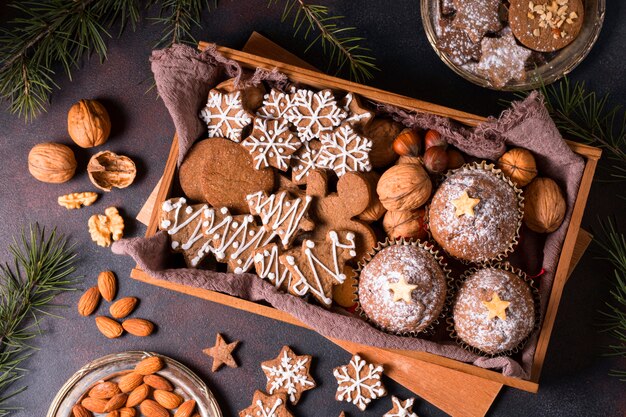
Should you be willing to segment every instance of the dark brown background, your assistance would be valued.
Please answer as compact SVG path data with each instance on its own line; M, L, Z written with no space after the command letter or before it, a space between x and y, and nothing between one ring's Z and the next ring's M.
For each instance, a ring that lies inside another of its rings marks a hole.
M82 63L71 82L62 73L56 79L62 89L54 92L49 112L28 124L4 111L0 112L0 259L9 260L6 247L22 225L34 220L60 229L78 243L80 273L86 275L83 287L92 286L99 271L112 268L120 277L120 294L138 296L142 301L135 316L150 318L158 324L158 332L152 337L141 339L127 336L110 342L97 332L92 318L80 318L74 309L80 293L67 294L57 300L71 308L59 311L66 319L44 321L45 335L35 342L40 349L27 364L30 372L23 381L30 389L15 399L15 403L26 408L15 416L43 416L60 385L85 363L106 354L133 349L153 350L176 358L194 369L216 394L226 417L232 417L249 404L253 391L266 385L259 363L276 356L281 346L286 344L315 357L313 373L320 387L305 394L294 412L299 417L335 417L344 409L351 415L380 416L390 408L390 397L377 401L362 415L354 406L333 401L336 384L331 369L348 361L349 354L312 332L202 300L142 284L127 278L134 263L90 242L86 219L110 205L118 206L127 220L126 236L141 236L146 229L133 219L161 175L174 130L166 110L153 92L145 93L151 83L148 57L161 28L146 20L145 15L136 32L127 31L121 38L108 39L109 59L101 65L95 57ZM624 361L600 356L608 340L593 327L599 318L597 311L608 298L611 275L610 267L589 252L580 264L566 288L544 368L540 392L536 395L505 388L492 409L493 416L617 416L626 413L625 384L607 376L609 368L625 365ZM502 109L497 100L507 96L477 87L455 76L435 55L422 30L418 1L369 1L321 1L339 14L347 15L346 24L357 26L373 52L382 71L369 84L398 93L484 115L496 114ZM93 207L69 212L56 204L57 195L93 189L84 171L89 156L98 150L82 150L72 144L66 132L66 112L73 102L82 98L98 98L112 114L113 133L104 148L131 156L137 163L139 174L133 187L103 195ZM240 49L255 29L321 68L325 65L317 47L305 55L306 45L299 36L294 38L289 24L280 24L280 8L268 8L265 0L221 1L218 10L204 16L202 28L195 31L197 38ZM606 22L598 43L584 63L572 74L572 79L583 80L599 92L609 92L620 102L626 94L626 24L626 4L609 0ZM28 175L26 166L28 150L41 141L58 141L72 145L80 162L76 178L62 185L41 184ZM624 202L614 195L623 188L618 184L594 184L583 225L587 228L597 227L597 219L612 213L623 219ZM208 360L200 350L213 344L216 331L243 342L235 354L241 366L211 374ZM445 414L418 398L415 409L421 417L433 417ZM390 392L405 399L412 394L389 380L385 381ZM0 23L6 20L8 8L0 1Z

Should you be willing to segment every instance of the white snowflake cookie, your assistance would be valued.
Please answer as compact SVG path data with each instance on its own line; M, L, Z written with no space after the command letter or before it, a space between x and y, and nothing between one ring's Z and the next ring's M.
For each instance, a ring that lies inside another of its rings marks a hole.
M319 138L322 133L331 131L343 121L347 117L347 113L338 104L330 90L324 90L317 92L309 90L302 89L293 94L291 107L286 113L287 120L293 124L297 129L299 137L303 141L309 141L315 138Z
M321 166L334 170L338 176L342 176L347 172L366 172L370 171L372 167L370 161L369 154L372 148L372 141L358 134L350 124L343 124L332 132L323 134L321 138L322 147L320 153L319 160L316 162Z
M267 378L267 385L266 389L270 394L281 393L286 394L290 402L295 405L304 391L315 388L316 384L309 372L312 358L310 355L296 355L288 346L284 346L277 358L262 363L261 367Z
M208 137L224 137L236 142L240 142L243 129L249 125L252 121L253 115L244 109L242 102L241 92L237 91L232 93L223 93L217 90L211 90L205 107L200 114L201 119L207 124L208 132Z
M291 108L292 102L291 98L292 94L288 93L283 93L276 89L272 89L270 93L265 95L262 106L258 109L257 114L259 116L266 119L277 119L286 117L287 111Z
M383 415L383 417L418 417L418 415L412 411L414 402L414 398L410 398L404 401L400 400L397 396L392 396L392 409Z
M385 396L387 392L381 381L383 370L382 366L378 365L369 364L358 355L354 355L348 364L335 368L333 372L338 384L336 395L336 400L349 402L355 405L363 412L370 402L375 399Z
M255 168L258 170L272 166L282 171L287 171L292 154L298 150L303 144L290 132L288 122L283 119L276 119L270 120L259 118L255 118L252 133L240 144L249 151L253 158Z

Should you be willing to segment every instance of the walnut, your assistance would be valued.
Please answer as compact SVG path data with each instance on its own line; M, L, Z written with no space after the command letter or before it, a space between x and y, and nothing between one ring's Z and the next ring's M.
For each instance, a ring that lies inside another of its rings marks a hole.
M29 153L28 158L28 168L31 175L40 181L50 183L62 183L71 179L74 175L77 165L73 151L68 146L58 143L48 142L39 144L33 147Z
M378 183L377 188L377 192L381 202L386 209L392 211L398 211L413 210L419 208L427 202L432 192L432 184L428 175L420 164L412 163L406 163L395 165L385 171Z
M68 132L73 141L82 148L89 148L101 145L106 142L109 136L111 128L111 124L109 116L105 108L97 100L80 100L71 107L68 113Z
M357 216L359 220L370 223L379 220L385 213L387 211L382 204L375 190L378 182L380 178L380 174L374 171L366 172L361 174L367 179L370 184L372 192L372 197L368 206L362 213Z
M539 233L550 233L558 229L563 222L567 206L562 191L555 181L549 178L535 178L524 190L524 223L532 230Z
M92 156L87 167L88 175L92 183L98 188L104 191L111 191L112 187L121 188L125 188L132 184L136 175L136 167L133 161L128 157L122 155L118 155L109 151L103 151Z
M84 206L89 206L93 204L98 198L98 194L94 192L79 192L75 193L64 195L58 197L58 204L68 209L78 209Z
M89 230L92 240L100 246L106 247L110 246L111 242L119 240L123 237L124 225L123 219L115 207L110 207L105 210L105 215L96 214L90 217L88 221Z
M536 177L537 173L536 162L531 152L522 148L513 148L501 156L498 160L496 165L509 178L520 187L524 187L532 181Z
M372 141L372 148L369 154L370 162L374 168L380 168L390 165L395 162L398 156L394 150L393 145L395 138L400 134L403 129L402 125L389 119L381 118L375 118L363 128L363 135Z
M387 211L383 220L383 227L389 238L422 239L422 240L427 238L427 234L424 223L425 215L425 210L421 207L420 209L408 211Z

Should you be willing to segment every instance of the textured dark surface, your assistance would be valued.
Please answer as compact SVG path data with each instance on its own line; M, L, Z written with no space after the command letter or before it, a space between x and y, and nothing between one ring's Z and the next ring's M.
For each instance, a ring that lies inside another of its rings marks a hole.
M36 340L40 349L27 364L30 372L23 382L30 388L14 400L26 409L15 416L43 416L61 384L85 363L106 354L133 349L153 350L174 357L194 369L216 394L226 417L232 417L248 405L254 390L266 386L259 362L275 357L283 344L291 345L297 353L306 353L314 356L313 374L319 387L304 394L294 413L298 416L334 417L346 409L349 415L380 416L390 408L390 398L377 401L363 414L349 404L335 402L332 368L347 362L350 355L313 332L127 279L133 265L130 259L116 256L90 242L86 219L110 205L118 206L127 220L126 236L141 236L146 229L133 220L162 172L174 129L167 113L153 92L145 93L151 83L148 56L160 29L144 19L135 33L128 31L119 39L109 39L109 59L101 65L96 58L82 63L71 82L63 74L56 78L62 90L55 91L49 111L30 125L4 111L0 112L0 259L9 260L6 247L24 222L37 221L49 226L56 225L79 243L80 272L87 275L83 287L94 285L98 271L112 268L120 277L120 294L137 296L142 300L135 316L150 318L158 324L158 333L148 338L125 337L110 341L99 335L92 318L80 318L74 309L80 293L67 294L58 301L71 307L62 311L65 319L44 321L46 335ZM565 289L542 376L540 392L536 395L505 388L490 411L493 416L620 416L626 413L625 385L607 376L608 369L624 365L624 361L602 357L602 346L609 342L592 327L609 292L611 271L608 265L595 259L591 251L583 259ZM438 59L426 39L420 21L418 1L324 1L338 13L348 16L346 23L357 26L377 58L381 72L370 84L398 93L484 115L499 113L502 94L482 89L457 77ZM73 145L66 132L66 113L72 103L81 98L99 98L112 115L113 133L104 148L131 156L137 163L139 174L133 187L104 194L94 206L77 211L67 211L55 203L59 194L92 189L84 170L89 156L98 150L82 150ZM268 9L264 0L222 1L217 11L203 17L203 28L196 31L198 38L240 49L254 29L324 69L325 65L317 48L304 55L306 44L292 34L289 24L281 24L279 8ZM584 63L572 73L572 79L583 80L599 92L609 92L620 101L626 94L626 24L626 4L609 0L606 22L598 43ZM57 185L39 183L27 173L27 150L41 141L58 141L72 145L79 161L78 175L68 183ZM620 185L593 185L583 225L591 229L599 218L611 213L623 216L624 203L614 197ZM242 340L235 354L241 368L210 373L210 361L200 350L213 344L216 332L222 332L228 340ZM445 414L418 398L415 409L421 417L441 416ZM405 399L410 392L387 380L388 391ZM6 18L6 5L0 2L0 22Z

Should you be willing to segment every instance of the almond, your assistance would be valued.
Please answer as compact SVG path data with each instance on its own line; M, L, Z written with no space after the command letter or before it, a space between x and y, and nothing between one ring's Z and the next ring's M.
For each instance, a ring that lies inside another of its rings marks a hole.
M174 389L173 385L165 378L159 375L153 374L155 375L148 375L144 377L144 383L155 389L167 391L173 391Z
M153 394L153 398L161 405L167 409L173 410L179 407L183 403L184 399L179 395L172 392L160 390L155 390Z
M135 408L130 408L126 407L119 410L119 417L135 417L137 413Z
M110 399L107 403L105 407L105 412L109 412L120 409L121 408L125 406L128 396L128 394L124 393L118 393Z
M72 411L72 416L75 417L93 417L93 414L88 410L80 404L77 404L73 406Z
M81 405L88 410L94 413L104 413L105 408L107 403L107 400L88 397L81 400Z
M120 417L120 412L117 410L113 410L115 411L112 411L107 414L106 413L106 417Z
M97 287L91 287L85 291L79 300L77 308L80 315L83 316L88 316L92 314L96 309L100 300L100 295L99 291Z
M127 393L132 391L138 387L143 383L143 376L136 372L131 372L127 374L122 376L119 380L118 385L121 391Z
M104 271L99 274L98 279L98 288L101 294L104 299L110 302L114 299L117 292L117 280L113 272L109 271Z
M133 318L125 320L122 324L123 328L129 333L136 336L143 337L149 336L153 332L154 328L154 324L148 320L137 318Z
M116 383L108 381L109 382L102 382L96 385L89 391L88 396L93 398L100 399L107 399L107 400L111 398L120 392L119 388Z
M146 417L170 417L169 412L162 406L155 401L148 399L143 401L140 405L140 410L142 414Z
M136 366L134 372L145 376L153 374L161 370L164 366L163 361L160 357L156 356L153 356L146 358L139 362Z
M112 317L118 319L122 319L128 316L135 309L138 299L134 297L125 297L115 302L110 306L109 311Z
M98 328L101 333L108 338L117 338L121 336L124 330L122 326L117 322L109 317L103 316L98 316L95 320Z
M138 405L145 400L149 396L150 392L150 388L147 384L143 384L136 388L130 393L126 402L126 407L134 407Z
M193 413L195 410L196 405L196 401L192 399L186 401L182 404L180 406L176 411L174 415L174 417L191 417Z

